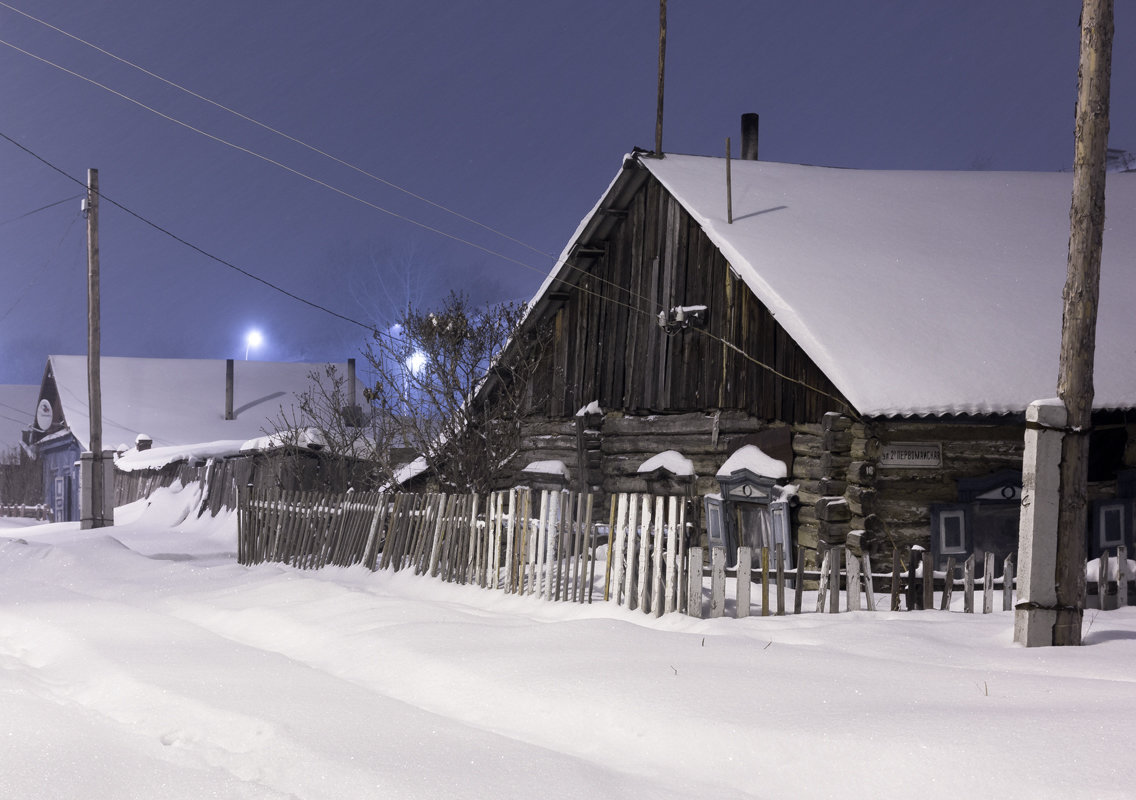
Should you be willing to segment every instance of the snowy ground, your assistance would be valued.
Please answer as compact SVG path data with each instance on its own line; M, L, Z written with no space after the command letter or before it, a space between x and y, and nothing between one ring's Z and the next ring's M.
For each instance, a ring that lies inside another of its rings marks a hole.
M774 798L871 797L1128 798L1136 796L1136 757L1127 731L1136 707L1136 609L1087 613L1085 648L1026 650L1013 645L1011 614L867 613L699 621L676 614L657 621L607 605L564 605L359 568L301 572L278 566L237 566L233 520L180 523L191 491L117 510L118 526L100 532L0 518L0 798L38 799L215 798Z

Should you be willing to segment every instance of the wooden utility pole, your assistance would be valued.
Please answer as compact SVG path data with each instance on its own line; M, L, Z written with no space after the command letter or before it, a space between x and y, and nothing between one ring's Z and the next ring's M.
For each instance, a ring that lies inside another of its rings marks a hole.
M1084 0L1081 18L1080 57L1075 125L1075 148L1067 281L1065 286L1062 337L1057 394L1068 412L1067 431L1062 444L1056 562L1056 619L1053 645L1080 645L1085 586L1084 564L1087 523L1087 474L1092 405L1094 396L1093 377L1101 252L1105 210L1105 187L1113 22L1113 0Z
M89 448L92 455L90 497L90 512L82 515L89 518L91 527L104 527L107 515L104 507L105 487L102 452L102 438L101 381L99 265L98 221L98 204L99 194L97 169L88 169L87 215L88 261L88 381L89 403Z
M658 70L657 105L655 140L655 154L659 157L663 156L662 141L664 94L665 55L666 49L666 0L660 0L659 35Z

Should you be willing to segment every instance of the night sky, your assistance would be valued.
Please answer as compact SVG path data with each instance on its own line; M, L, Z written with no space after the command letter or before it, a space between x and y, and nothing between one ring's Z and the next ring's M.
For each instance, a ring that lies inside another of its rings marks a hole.
M366 329L285 297L159 231L161 227L199 249L360 323L384 326L407 301L429 306L454 287L480 301L528 300L577 226L613 178L626 151L654 146L658 0L406 0L248 1L2 0L9 5L345 162L337 162L170 86L0 4L0 131L59 170L0 138L0 383L38 383L48 354L86 352L86 244L79 197L87 168L99 169L104 355L220 358L245 356L245 332L259 327L266 339L249 357L335 362L358 355ZM669 0L664 151L721 156L743 112L760 112L762 159L854 168L1054 171L1071 167L1080 3L1070 0L764 2L757 0ZM1116 9L1110 146L1136 152L1136 3L1119 2ZM428 204L364 175L362 170L429 200ZM76 73L66 72L12 49L12 45Z

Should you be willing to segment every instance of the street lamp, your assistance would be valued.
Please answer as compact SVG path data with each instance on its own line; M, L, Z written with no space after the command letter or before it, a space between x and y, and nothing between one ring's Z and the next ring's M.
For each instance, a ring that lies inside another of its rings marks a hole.
M245 359L247 362L250 349L257 348L262 344L263 338L260 332L254 329L255 330L250 330L246 336L246 346Z

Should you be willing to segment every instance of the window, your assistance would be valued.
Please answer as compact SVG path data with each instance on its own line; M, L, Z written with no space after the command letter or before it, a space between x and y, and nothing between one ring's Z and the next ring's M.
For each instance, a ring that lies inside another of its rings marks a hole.
M943 510L939 516L939 532L940 541L939 553L946 555L962 554L967 553L965 531L965 512L961 509L955 510Z
M1111 504L1103 504L1098 507L1099 542L1101 549L1125 545L1124 505L1120 503Z

